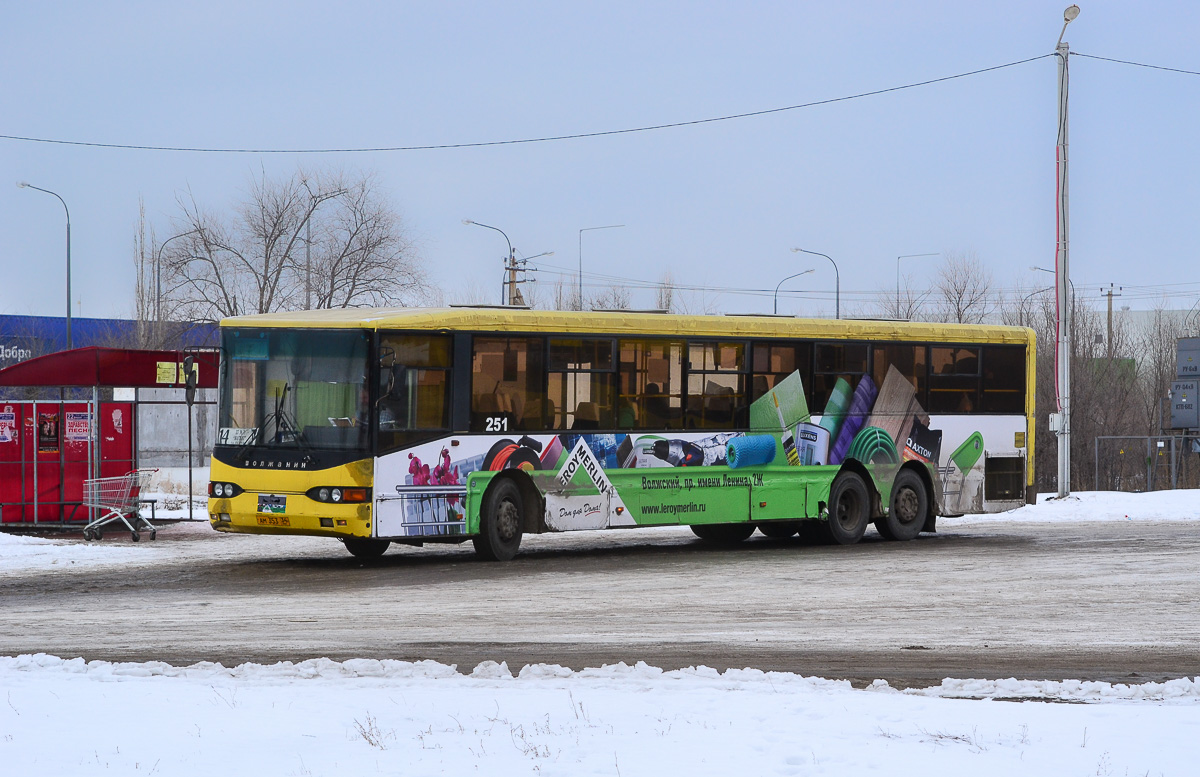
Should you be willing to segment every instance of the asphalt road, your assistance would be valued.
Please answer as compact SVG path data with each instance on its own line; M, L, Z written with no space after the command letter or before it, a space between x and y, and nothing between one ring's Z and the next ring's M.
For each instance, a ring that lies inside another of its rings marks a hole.
M220 536L203 526L164 529L145 560L131 566L42 571L0 576L0 655L37 652L108 660L219 661L226 665L317 657L431 659L468 669L483 660L507 661L512 670L534 661L582 667L639 660L668 669L684 666L752 667L868 682L880 677L897 686L935 684L944 677L1103 680L1128 683L1200 675L1200 609L1196 602L1200 525L1194 522L1007 523L996 520L943 524L939 532L908 543L883 542L872 532L856 547L830 547L756 537L733 550L703 546L684 528L529 537L518 559L501 564L476 562L468 545L394 549L374 564L353 560L335 540ZM128 544L127 534L103 540Z

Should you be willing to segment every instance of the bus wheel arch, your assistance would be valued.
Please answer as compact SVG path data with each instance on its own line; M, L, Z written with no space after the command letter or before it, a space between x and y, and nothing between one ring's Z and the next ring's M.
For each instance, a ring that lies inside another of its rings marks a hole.
M910 465L901 468L897 473L892 485L889 508L886 514L878 516L875 520L876 529L886 540L907 541L915 538L925 527L930 515L931 497L932 490L927 471L918 466Z

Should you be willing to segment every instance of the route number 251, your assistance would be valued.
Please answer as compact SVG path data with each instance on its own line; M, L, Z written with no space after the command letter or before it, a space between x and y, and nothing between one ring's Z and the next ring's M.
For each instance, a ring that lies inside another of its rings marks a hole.
M485 420L485 432L508 432L508 417L498 416L495 417L487 417Z

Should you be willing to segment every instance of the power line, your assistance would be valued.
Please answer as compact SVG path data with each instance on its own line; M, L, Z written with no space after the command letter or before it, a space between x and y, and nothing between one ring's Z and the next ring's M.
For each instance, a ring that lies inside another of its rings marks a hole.
M1076 56L1123 64L1146 68L1193 75L1200 75L1200 71L1194 71L1123 60L1092 55L1076 52L1070 52L1071 56Z
M257 154L312 154L389 152L443 150L552 142L646 132L756 117L864 98L963 78L1024 64L1055 55L1050 53L1003 64L923 81L838 97L781 107L715 117L612 130L505 140L406 146L300 149L183 147L93 142L0 134L0 139L25 142L126 150L204 153Z

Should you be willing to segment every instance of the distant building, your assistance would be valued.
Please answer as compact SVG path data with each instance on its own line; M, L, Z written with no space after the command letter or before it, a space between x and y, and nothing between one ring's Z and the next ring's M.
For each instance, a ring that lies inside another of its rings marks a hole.
M200 346L216 347L219 342L217 325L185 322L143 322L122 319L72 318L72 346L77 348L90 346L177 349ZM0 315L0 369L33 357L64 350L66 346L66 320L62 317L11 315Z

